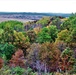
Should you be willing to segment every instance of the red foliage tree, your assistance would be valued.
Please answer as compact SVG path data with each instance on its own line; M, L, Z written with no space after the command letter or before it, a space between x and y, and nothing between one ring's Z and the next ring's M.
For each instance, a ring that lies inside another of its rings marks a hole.
M0 70L3 66L3 61L0 57Z
M10 61L9 60L9 65L10 67L14 67L18 66L23 67L25 66L24 61L24 56L23 51L19 49L20 50L16 51L14 55L12 55L12 57Z

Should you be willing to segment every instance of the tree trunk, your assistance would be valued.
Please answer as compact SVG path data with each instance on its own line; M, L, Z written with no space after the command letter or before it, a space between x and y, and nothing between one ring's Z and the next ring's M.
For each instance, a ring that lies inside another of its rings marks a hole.
M46 75L47 71L46 64L45 65L45 75Z

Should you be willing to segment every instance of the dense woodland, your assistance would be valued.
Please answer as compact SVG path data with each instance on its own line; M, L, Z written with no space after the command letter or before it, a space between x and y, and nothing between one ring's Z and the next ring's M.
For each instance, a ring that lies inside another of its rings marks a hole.
M67 18L55 16L51 17L44 17L39 20L31 22L22 23L17 21L9 21L1 22L0 25L0 75L76 75L76 14L72 14L71 16Z

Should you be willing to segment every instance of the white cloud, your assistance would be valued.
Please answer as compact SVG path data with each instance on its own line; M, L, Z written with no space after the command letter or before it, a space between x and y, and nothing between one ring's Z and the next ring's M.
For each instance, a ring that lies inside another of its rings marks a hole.
M76 0L0 0L0 11L4 11L15 12L49 12L62 13L69 13L76 12Z

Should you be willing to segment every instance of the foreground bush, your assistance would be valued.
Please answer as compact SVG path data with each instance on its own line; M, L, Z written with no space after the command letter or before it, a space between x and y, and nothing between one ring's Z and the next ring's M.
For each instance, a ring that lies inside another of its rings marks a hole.
M0 75L13 75L11 73L11 69L7 66L5 66L1 68L0 71Z
M11 68L7 67L9 66L4 66L4 67L0 69L0 75L23 75L23 74L25 71L25 69L19 67Z

